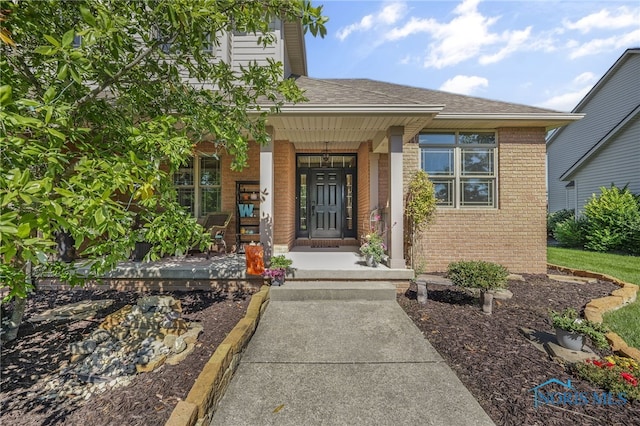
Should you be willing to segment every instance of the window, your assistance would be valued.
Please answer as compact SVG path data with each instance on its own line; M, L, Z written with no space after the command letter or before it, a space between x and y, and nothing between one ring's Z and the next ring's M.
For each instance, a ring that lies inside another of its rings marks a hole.
M177 191L178 202L188 210L194 217L202 217L212 212L216 212L221 210L221 183L220 162L218 158L211 156L197 155L193 157L174 174L173 181Z
M212 37L211 33L207 33L202 39L202 53L214 55L216 52L215 41ZM167 54L171 53L172 48L172 44L170 40L164 41L165 36L160 29L156 28L155 31L154 36L156 40L161 41L160 48L163 53Z
M423 133L419 135L419 142L421 150L421 168L427 172L434 186L438 206L457 208L467 208L476 207L495 208L497 204L496 196L497 192L497 172L496 161L497 149L496 136L494 132L445 132L441 133Z

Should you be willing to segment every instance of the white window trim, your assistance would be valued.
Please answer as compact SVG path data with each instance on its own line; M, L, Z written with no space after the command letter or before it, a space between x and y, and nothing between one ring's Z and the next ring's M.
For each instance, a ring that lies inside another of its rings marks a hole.
M462 210L466 211L473 210L499 210L499 140L498 131L489 129L465 129L461 130L445 129L439 129L435 130L424 130L418 134L442 134L453 133L455 136L455 144L428 144L419 143L420 155L420 169L423 170L422 165L422 148L453 148L454 156L454 173L450 176L429 176L430 180L453 180L454 194L453 205L444 205L438 204L436 209L455 210ZM493 148L493 163L494 165L493 174L489 176L463 176L461 171L462 167L462 150L464 147L477 148ZM465 206L461 205L462 195L462 183L463 179L475 179L492 179L495 181L493 195L493 205L482 206L478 205ZM462 144L458 142L459 133L494 133L495 137L495 144L490 145L484 144Z

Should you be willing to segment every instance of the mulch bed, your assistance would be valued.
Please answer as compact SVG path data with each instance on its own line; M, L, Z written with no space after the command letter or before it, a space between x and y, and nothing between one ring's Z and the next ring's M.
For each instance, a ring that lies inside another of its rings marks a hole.
M108 290L76 290L67 292L59 291L40 291L29 300L18 338L14 342L3 343L1 354L0 403L0 425L51 425L55 424L74 425L160 425L165 423L179 400L185 399L196 378L217 347L245 313L251 295L241 293L229 294L211 291L174 292L166 293L180 300L184 318L188 321L197 321L203 325L203 331L200 335L194 352L177 365L163 365L151 373L137 374L129 386L109 390L81 402L47 399L43 391L44 384L67 363L70 356L68 347L70 343L79 341L97 327L106 315L128 304L135 304L137 299L143 295L136 292L120 292ZM115 304L87 320L61 321L43 323L29 322L30 317L44 310L87 299L113 299ZM157 294L149 292L144 295Z
M569 379L576 390L601 394L603 390L569 374L564 367L533 346L518 330L522 327L554 333L548 319L548 309L560 310L570 306L580 311L589 300L607 295L618 287L608 282L584 284L560 283L541 276L526 276L526 282L510 281L509 288L513 293L513 299L494 302L493 315L483 315L478 300L451 286L428 285L428 304L422 305L417 302L415 286L410 287L406 294L397 298L400 304L429 341L443 357L497 425L637 425L640 418L640 401L635 401L622 406L585 405L581 406L562 406L542 405L535 409L532 388L552 378L565 382Z
M3 345L1 355L0 424L23 425L121 425L159 425L165 423L178 401L185 398L197 376L215 349L246 311L250 295L212 292L169 292L180 300L186 320L202 322L204 327L196 350L177 366L164 365L155 371L137 375L130 386L107 391L79 403L43 399L42 385L69 360L68 344L80 340L97 326L106 315L129 303L134 303L142 294L130 292L74 290L69 292L55 291L39 292L29 300L25 320L17 340ZM529 343L519 331L519 326L552 333L548 320L548 309L559 310L570 305L579 310L591 299L609 294L616 287L613 283L573 284L553 281L544 276L526 276L526 282L511 281L509 287L514 295L512 299L495 303L492 316L482 314L477 300L453 287L430 285L428 304L420 305L416 300L415 286L397 300L495 422L500 425L601 425L605 424L636 425L640 416L640 403L636 401L623 406L599 406L593 405L556 407L547 405L535 408L531 389L553 377L565 382L569 378L576 389L586 392L603 392L587 382L572 376L560 365ZM31 316L46 309L82 300L107 298L115 300L114 305L89 320L36 323L28 321Z

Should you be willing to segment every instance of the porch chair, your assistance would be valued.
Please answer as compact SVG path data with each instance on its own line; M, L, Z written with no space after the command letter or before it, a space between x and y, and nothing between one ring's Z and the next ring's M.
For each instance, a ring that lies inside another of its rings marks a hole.
M206 232L210 233L212 239L212 243L207 249L206 257L209 258L214 244L219 251L220 246L224 247L224 252L227 253L227 248L225 238L225 233L230 222L232 214L228 212L214 212L207 215L202 225Z

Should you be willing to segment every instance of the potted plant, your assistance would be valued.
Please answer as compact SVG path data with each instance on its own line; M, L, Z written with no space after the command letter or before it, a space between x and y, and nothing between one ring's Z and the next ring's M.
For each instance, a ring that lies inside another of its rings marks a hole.
M265 269L263 273L263 277L269 281L271 286L280 286L284 283L286 275L290 268L292 264L292 260L287 258L283 255L277 255L271 257L269 267Z
M508 274L508 270L501 265L489 262L481 261L459 261L448 264L447 276L455 285L469 289L479 289L480 293L480 303L484 314L492 314L492 307L493 295L491 291L506 287Z
M363 242L360 248L360 252L365 257L366 265L372 267L376 267L381 261L385 251L386 247L383 241L382 235L376 232L371 232L362 238Z
M567 308L560 312L551 310L549 314L552 324L556 332L556 339L561 346L570 350L581 351L585 343L585 338L589 337L593 344L600 349L608 348L608 343L605 337L605 333L609 331L606 326L584 319L579 318L577 311L572 308Z

